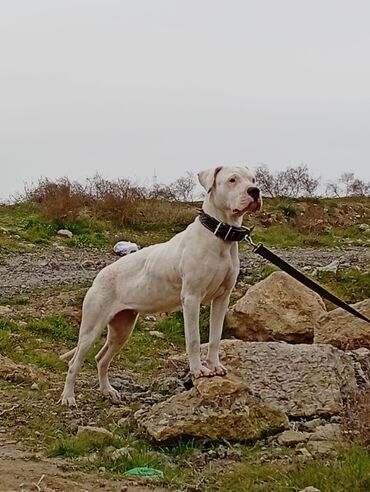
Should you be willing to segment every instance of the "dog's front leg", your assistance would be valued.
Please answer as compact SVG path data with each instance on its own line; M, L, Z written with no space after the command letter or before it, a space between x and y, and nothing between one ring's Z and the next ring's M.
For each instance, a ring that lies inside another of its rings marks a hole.
M212 376L213 372L208 368L201 364L200 353L199 315L200 313L200 299L197 295L182 295L182 301L184 320L185 333L186 349L189 361L191 374L196 378L204 376Z
M225 367L219 362L219 348L225 316L229 302L230 292L228 292L216 298L212 301L211 307L210 320L209 341L207 358L206 360L207 366L215 375L225 375L227 371Z

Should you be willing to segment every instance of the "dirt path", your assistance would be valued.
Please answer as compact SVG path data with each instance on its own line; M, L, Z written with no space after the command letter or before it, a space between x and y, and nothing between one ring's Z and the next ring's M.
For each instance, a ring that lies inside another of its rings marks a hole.
M0 437L0 492L29 492L33 491L46 492L84 492L93 492L97 491L116 492L164 492L164 488L153 485L147 487L130 483L126 480L107 480L94 473L79 472L78 467L63 459L46 459L39 455L35 455L26 451L21 444L5 434L1 432Z
M90 249L47 248L30 253L11 253L0 257L0 295L9 296L19 293L26 292L35 288L53 287L65 283L82 283L91 281L103 267L117 260L117 256L113 254ZM369 264L369 248L357 247L343 250L335 249L309 249L273 250L295 266L302 267L307 266L314 267L326 265L335 259L339 259L343 267L363 267ZM267 263L266 261L250 252L241 252L241 275L251 274L255 268Z

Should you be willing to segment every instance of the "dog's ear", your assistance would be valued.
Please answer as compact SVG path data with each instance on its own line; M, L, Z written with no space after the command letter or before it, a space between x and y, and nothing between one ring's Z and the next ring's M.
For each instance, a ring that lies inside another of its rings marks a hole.
M198 173L198 179L200 183L207 192L208 193L210 193L215 184L215 180L218 173L222 168L222 166L216 166L218 167L202 171Z

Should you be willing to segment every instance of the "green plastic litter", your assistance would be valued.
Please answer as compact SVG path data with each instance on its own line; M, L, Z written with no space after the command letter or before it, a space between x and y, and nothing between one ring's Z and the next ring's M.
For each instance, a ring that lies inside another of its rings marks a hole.
M133 468L125 472L124 475L129 476L134 476L153 477L164 478L164 475L162 471L153 468L143 467L136 467L138 468Z

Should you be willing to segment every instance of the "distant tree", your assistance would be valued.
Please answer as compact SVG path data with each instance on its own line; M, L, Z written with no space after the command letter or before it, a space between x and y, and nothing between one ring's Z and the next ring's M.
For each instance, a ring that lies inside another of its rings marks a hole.
M309 174L307 165L302 165L294 167L289 167L284 170L273 173L269 170L267 166L262 164L257 167L255 171L256 182L259 184L265 196L276 197L291 197L293 198L301 196L314 196L320 184L320 178L316 178Z
M326 187L326 193L328 196L339 197L343 196L347 197L354 196L368 196L370 192L370 182L366 182L356 177L353 172L346 172L341 175L337 181L333 181L328 183Z
M370 182L365 182L360 179L356 178L352 181L350 189L351 196L369 196L370 192Z
M255 174L256 182L263 192L264 196L275 197L275 178L268 168L265 164L259 164L255 170Z
M352 184L355 178L354 173L352 172L346 172L341 175L339 179L339 182L344 190L344 195L346 196L350 196Z
M193 195L194 189L196 185L196 181L194 176L192 172L187 171L185 175L179 178L170 185L170 187L174 194L176 198L180 201L193 201Z
M172 189L171 185L157 184L151 188L147 190L147 198L151 199L164 200L173 201L177 200L176 194L175 194L173 189Z
M325 194L330 197L334 197L337 198L341 196L341 187L339 182L332 181L327 183L325 191Z

